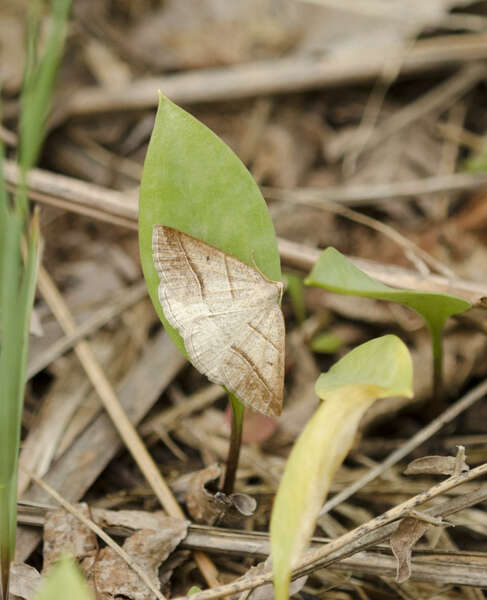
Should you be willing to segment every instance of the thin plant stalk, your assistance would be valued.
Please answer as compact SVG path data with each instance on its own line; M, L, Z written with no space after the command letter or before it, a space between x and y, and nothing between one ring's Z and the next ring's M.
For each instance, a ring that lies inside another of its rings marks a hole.
M433 366L432 389L432 397L431 408L432 416L437 416L442 409L443 401L442 397L443 393L443 325L440 327L436 327L430 326L430 331L432 343L432 360Z
M236 398L232 394L228 394L231 408L231 428L230 443L226 466L224 482L222 489L223 493L228 494L233 493L241 446L244 412L244 405Z

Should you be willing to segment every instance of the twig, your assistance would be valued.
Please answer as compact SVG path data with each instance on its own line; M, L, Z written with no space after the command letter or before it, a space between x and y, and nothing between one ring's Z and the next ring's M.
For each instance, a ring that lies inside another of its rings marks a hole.
M397 45L392 47L365 49L352 55L330 57L297 57L271 60L228 67L206 69L154 78L140 79L125 87L109 88L94 87L81 89L74 93L65 109L65 116L84 115L117 110L138 110L155 106L157 102L157 90L161 89L171 100L181 104L215 101L225 101L262 95L294 92L311 89L335 87L369 81L378 77L384 67L384 56L397 52ZM449 67L476 60L484 60L487 56L487 36L483 34L464 34L460 35L448 35L418 42L404 58L400 74L424 72L432 69Z
M110 383L106 377L89 344L84 340L80 340L75 347L75 351L87 374L118 432L164 508L170 516L185 519L184 513L172 494L156 465L122 407ZM71 335L76 329L76 324L65 302L45 269L41 267L39 273L39 288L47 303L66 334ZM202 553L195 553L195 559L210 587L217 584L216 569L209 559Z
M188 535L180 544L181 548L241 557L248 556L264 560L270 553L269 535L263 532L251 532L190 524L188 530ZM441 584L467 585L484 587L486 582L485 569L478 553L473 554L471 562L468 553L458 553L458 560L453 565L451 561L457 553L446 553L447 565L443 563L437 551L432 551L433 557L429 560L429 551L418 548L413 562L412 579L420 581L434 581ZM384 574L384 569L390 569L392 574L395 569L394 559L375 552L363 553L366 548L379 544L390 537L397 525L393 522L361 538L330 555L323 566L331 566L335 569L346 569L360 573L369 572ZM463 493L456 498L444 501L425 510L421 515L434 518L448 516L487 500L487 484L469 493ZM20 501L18 507L18 522L36 526L43 526L45 511L54 508L49 506ZM113 535L125 536L133 533L134 529L107 526L105 529ZM315 546L329 543L330 539L320 537L311 539L311 544ZM97 521L98 508L92 508L93 518Z
M487 462L476 468L457 476L451 477L406 501L339 537L323 547L307 551L293 569L293 578L302 576L311 569L320 568L329 556L349 544L353 543L370 534L379 530L386 525L404 517L413 509L463 483L481 476L487 473ZM268 571L260 575L243 579L233 583L208 590L189 596L184 596L185 600L212 600L264 585L272 581L272 572Z
M133 229L137 229L137 202L135 197L71 178L38 169L32 169L28 175L29 197L40 202L61 207L68 210ZM436 275L423 276L412 271L391 265L384 265L370 260L350 258L354 263L372 277L395 287L445 292L458 295L474 303L487 295L487 286L479 282L448 278ZM310 270L320 255L320 250L308 247L283 239L278 239L281 258L288 266L306 270ZM445 179L456 181L457 190L463 185L465 190L475 180L475 187L487 186L487 173L459 174L438 178L430 178L413 182L417 193L421 193L422 186L434 180L443 180L442 186L432 186L432 193L445 190ZM18 183L18 173L14 163L5 160L5 175L10 188L14 188ZM330 193L330 199L341 190L347 193L347 187L333 190L306 190L305 197L321 203L321 195ZM300 194L302 190L287 191L277 190L276 195L279 199L288 194ZM381 184L383 191L387 189L386 198L393 188L388 184ZM378 186L359 186L362 191ZM406 182L393 186L410 184ZM359 188L349 188L357 191Z
M475 387L417 433L402 446L392 453L382 462L377 465L352 484L326 502L319 514L321 515L325 514L353 495L354 493L379 476L390 467L398 462L436 433L446 424L450 422L465 410L487 394L487 380L485 380Z
M41 487L59 503L63 508L74 516L99 537L123 559L155 595L160 600L166 600L166 598L153 584L145 571L138 566L125 551L122 547L121 547L94 522L83 515L79 510L66 500L44 481L32 473L28 472L29 476Z
M288 199L294 201L305 201L316 206L328 201L346 204L350 206L356 206L389 202L394 199L430 195L440 193L450 193L473 190L487 186L487 174L483 172L477 173L457 173L389 183L367 184L361 185L321 188L298 188L291 190L284 190L277 188L264 187L262 191L265 197L269 199Z

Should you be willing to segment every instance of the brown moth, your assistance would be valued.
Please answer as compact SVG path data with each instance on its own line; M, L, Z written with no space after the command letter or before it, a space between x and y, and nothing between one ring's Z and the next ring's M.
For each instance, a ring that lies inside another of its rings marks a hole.
M180 333L191 362L214 383L221 384L249 407L266 415L277 416L281 413L284 375L284 344L285 330L283 314L279 306L283 291L283 283L267 280L260 271L216 248L171 227L157 225L153 227L152 246L154 264L160 278L158 295L166 319Z

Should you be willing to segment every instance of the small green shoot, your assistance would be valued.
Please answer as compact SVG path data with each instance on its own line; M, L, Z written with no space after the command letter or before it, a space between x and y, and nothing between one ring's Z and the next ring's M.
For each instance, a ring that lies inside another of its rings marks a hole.
M158 297L159 278L153 263L152 250L152 232L154 225L167 225L193 236L232 255L253 267L257 266L267 278L276 281L281 280L280 261L274 229L264 200L257 185L244 165L227 145L204 125L160 94L158 111L145 161L140 193L139 212L139 241L141 262L149 293L157 312L173 341L182 353L186 355L181 336L166 322ZM228 463L224 488L229 494L236 465ZM241 428L241 422L232 425L232 443L239 444L240 436L235 428ZM229 451L229 462L238 460L239 449L231 447ZM240 412L232 410L233 419ZM235 410L235 399L231 398L232 406Z
M41 584L39 592L35 596L34 600L64 600L68 598L71 600L94 600L94 595L82 575L74 560L70 557L64 556L51 568L46 577Z
M301 276L291 273L285 273L286 288L286 292L289 296L297 322L302 325L306 318L306 307L304 295L304 290L303 279Z
M343 345L343 340L337 335L333 333L328 332L324 332L313 337L310 343L310 347L312 351L317 353L324 354L333 354L337 352Z
M310 540L319 511L326 497L333 477L349 451L362 415L377 399L392 396L412 396L412 365L409 353L403 342L392 334L367 342L354 349L318 378L315 388L318 396L324 400L297 440L291 452L275 500L271 517L270 532L275 594L276 600L287 600L292 567Z
M465 311L471 307L470 303L460 298L442 293L417 291L391 288L368 276L333 247L329 247L321 255L306 280L306 284L326 289L333 292L395 302L405 305L417 312L424 318L431 334L433 357L433 398L439 403L442 384L442 364L443 360L442 337L444 325L447 319L454 315Z

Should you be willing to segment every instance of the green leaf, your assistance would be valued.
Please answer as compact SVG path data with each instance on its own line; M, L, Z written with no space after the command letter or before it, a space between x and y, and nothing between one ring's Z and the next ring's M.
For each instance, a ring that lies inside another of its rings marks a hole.
M305 282L309 285L323 288L333 292L401 303L414 310L424 318L431 333L433 352L433 388L434 396L437 400L441 389L442 371L442 333L445 322L450 316L463 312L471 307L470 303L458 297L443 293L418 291L402 289L395 289L383 284L364 273L333 247L330 247L323 252Z
M157 312L170 336L179 349L185 354L183 343L177 331L170 327L163 315L158 298L159 279L153 263L151 242L153 226L157 224L170 226L212 245L236 257L251 266L255 264L270 280L281 280L279 255L274 229L264 200L254 180L243 164L228 146L204 125L160 94L158 111L145 161L140 193L139 212L139 243L142 266L149 293Z
M35 596L35 600L65 600L67 597L70 600L94 600L94 596L92 592L72 558L68 557L63 557L58 562L49 572L41 585L40 590Z
M368 276L333 247L329 247L321 255L306 280L307 285L319 287L335 292L348 295L353 295L401 303L409 307L422 315L432 329L442 328L446 319L455 314L461 313L471 307L470 303L460 298L447 294L432 292L425 292L391 288Z
M389 335L369 341L354 349L317 380L316 387L317 394L324 400L297 440L288 459L273 507L270 527L272 559L276 600L287 600L292 567L308 543L314 529L317 516L326 497L333 477L349 451L362 415L376 399L396 395L412 396L412 365L409 353L403 342L395 336Z
M343 339L339 336L333 333L328 332L324 332L313 337L310 343L310 347L313 352L327 354L333 354L337 352L343 345Z

